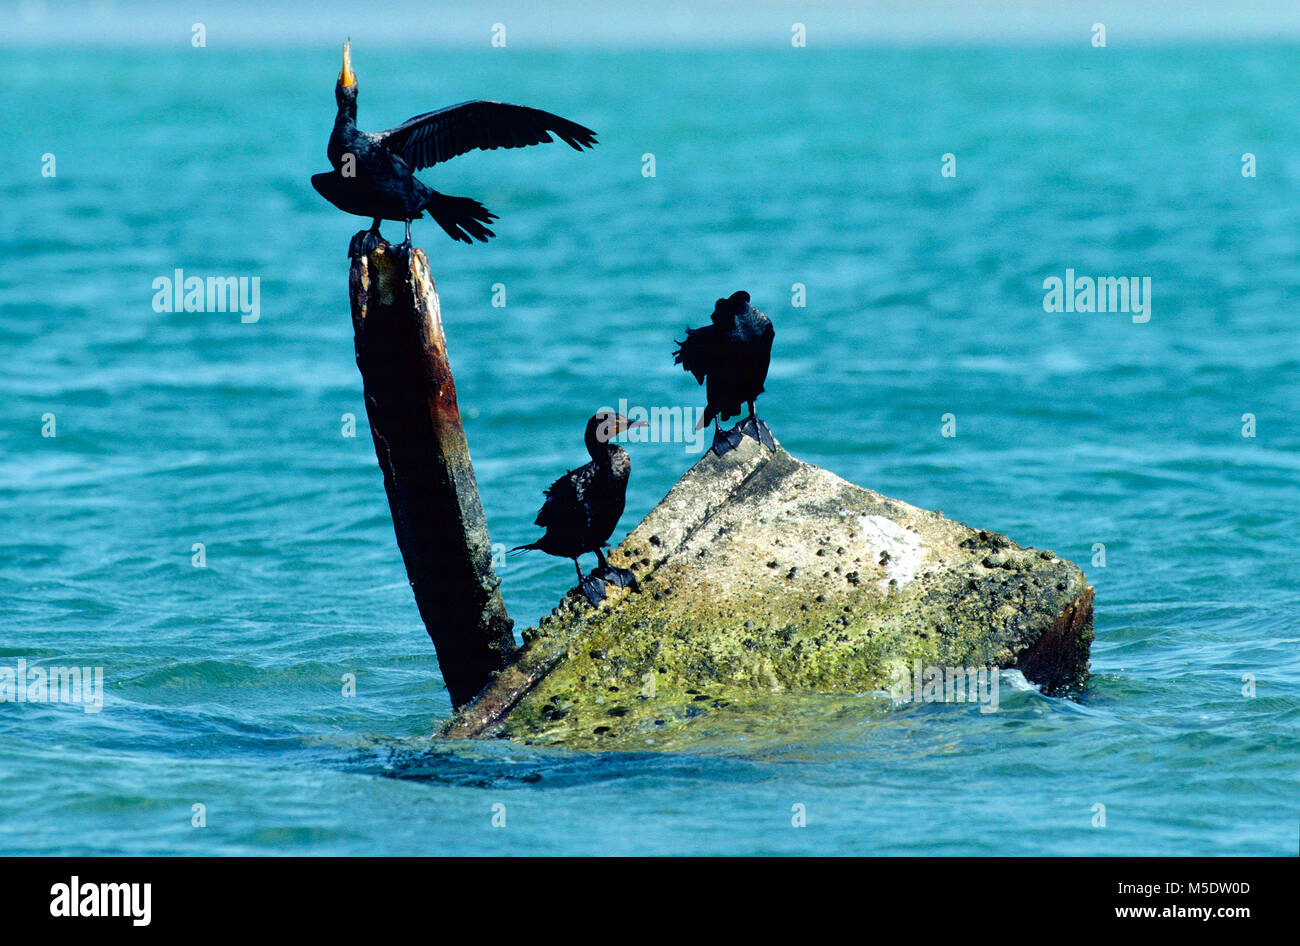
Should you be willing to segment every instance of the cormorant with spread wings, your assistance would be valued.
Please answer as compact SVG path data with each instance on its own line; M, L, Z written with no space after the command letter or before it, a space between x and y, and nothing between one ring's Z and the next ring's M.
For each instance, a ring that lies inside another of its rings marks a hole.
M497 217L476 200L442 194L425 185L412 173L476 149L514 148L553 141L552 133L577 151L595 144L595 131L539 109L485 100L472 101L417 116L385 132L369 133L356 128L357 81L351 67L350 43L344 43L342 68L336 84L337 115L326 152L334 171L313 175L312 184L321 195L345 212L374 218L371 228L355 235L349 248L350 257L366 253L380 242L379 228L381 220L400 220L406 223L406 236L398 251L410 250L410 222L427 212L453 239L469 243L474 239L485 242L495 234L486 226Z

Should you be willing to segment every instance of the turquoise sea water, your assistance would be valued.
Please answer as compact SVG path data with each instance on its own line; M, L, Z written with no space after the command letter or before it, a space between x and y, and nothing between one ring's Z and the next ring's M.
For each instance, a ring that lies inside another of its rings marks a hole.
M0 704L0 849L6 853L497 853L1296 854L1300 792L1300 620L1296 619L1300 232L1300 49L1228 45L1125 49L876 49L587 53L355 49L362 127L379 129L438 105L484 96L545 107L598 129L601 145L582 156L560 146L468 156L423 175L435 188L478 198L502 217L491 245L455 245L427 220L415 225L438 282L462 410L495 542L530 542L541 487L582 458L582 423L600 405L699 405L702 391L670 361L673 335L706 319L715 298L745 287L778 327L774 363L761 411L789 450L867 487L1079 561L1098 590L1092 687L1073 701L1004 686L998 714L952 705L882 709L875 697L831 728L701 746L690 754L582 754L493 743L438 747L428 736L450 707L403 571L364 415L346 302L346 243L360 223L322 202L307 179L324 168L338 50L7 50L0 244L0 662L103 666L106 696L99 714L68 705ZM1043 279L1066 272L1152 277L1152 316L1043 312ZM154 312L152 281L175 271L260 278L260 315ZM573 584L569 563L524 555L501 569L507 605L522 630ZM678 444L632 446L634 472L621 537L696 458ZM345 413L361 419L358 437L341 436ZM791 828L793 804L807 806L807 828ZM956 155L957 177L940 176L942 154ZM1242 177L1245 152L1256 155L1258 177ZM207 827L191 827L193 804L205 805ZM204 543L207 568L192 567L193 544Z

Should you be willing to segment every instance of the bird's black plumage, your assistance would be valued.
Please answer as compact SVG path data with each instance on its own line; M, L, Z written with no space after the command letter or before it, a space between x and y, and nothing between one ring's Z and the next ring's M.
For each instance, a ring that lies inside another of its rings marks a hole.
M416 116L386 132L370 133L356 128L357 83L351 68L349 44L345 44L343 68L336 85L337 114L326 152L333 171L313 175L312 184L321 195L345 212L373 218L371 229L355 237L349 254L363 253L378 244L380 220L400 220L406 223L406 248L410 243L410 222L427 212L453 239L465 242L487 241L495 234L487 226L497 217L475 200L440 194L415 177L413 171L427 168L472 150L522 147L552 141L552 133L577 151L595 145L595 133L588 128L542 110L492 101L472 101Z
M585 442L592 461L559 477L545 492L545 501L534 522L546 532L537 542L518 547L512 551L536 549L555 556L574 559L582 589L594 605L604 597L604 582L610 581L625 587L636 582L630 571L610 567L602 551L616 527L624 509L631 464L627 452L611 441L618 433L635 427L648 426L642 421L632 423L612 411L595 414L587 423ZM578 558L588 552L596 553L599 568L590 576L583 577Z
M736 429L740 434L724 435L719 431L715 437L714 450L720 455L726 452L724 441L731 447L738 446L742 433L748 433L775 450L775 442L766 426L755 414L754 401L764 390L775 332L770 319L750 303L748 292L738 291L726 299L718 299L709 325L686 330L686 339L678 343L673 360L706 386L706 409L697 427L702 428L720 417L724 421L740 414L742 404L748 404L749 415Z

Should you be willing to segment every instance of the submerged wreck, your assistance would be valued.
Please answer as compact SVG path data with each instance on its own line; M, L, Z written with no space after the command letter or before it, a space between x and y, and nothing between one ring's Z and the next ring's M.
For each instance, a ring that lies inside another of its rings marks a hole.
M609 556L610 563L634 571L638 588L615 589L595 608L575 589L513 649L464 441L433 283L423 251L414 251L407 270L383 244L352 263L352 305L371 425L409 578L453 696L455 714L439 731L446 738L491 737L588 749L673 746L676 735L712 720L753 714L778 721L793 737L800 729L800 706L825 706L826 695L854 698L884 689L912 667L1015 668L1048 693L1068 692L1086 680L1093 624L1093 591L1079 567L1047 550L1023 548L1002 534L976 529L868 490L749 438L720 458L708 451ZM362 351L418 352L425 362L404 361L402 385L383 359L363 358Z
M977 530L847 482L780 449L775 454L748 438L721 458L707 452L609 557L611 562L634 570L641 590L617 590L596 609L574 590L525 637L519 656L441 730L445 736L500 736L534 742L584 746L622 743L697 719L702 713L737 712L764 695L778 694L788 702L790 729L797 729L799 693L863 693L887 689L914 666L1015 668L1048 692L1063 692L1083 684L1092 636L1092 590L1078 567L1046 550L1024 549L1000 534Z

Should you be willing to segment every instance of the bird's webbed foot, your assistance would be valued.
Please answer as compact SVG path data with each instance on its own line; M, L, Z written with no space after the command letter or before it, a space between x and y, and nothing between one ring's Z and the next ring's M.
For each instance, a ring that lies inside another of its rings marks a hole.
M597 607L606 597L606 581L594 573L581 578L579 582L579 588L593 607Z
M404 267L409 268L410 264L412 248L411 221L409 219L405 221L405 237L402 243L394 246L391 249L397 261Z
M724 431L719 428L715 428L714 440L711 448L716 456L721 457L731 450L739 446L743 439L743 435L738 424L737 427Z
M738 424L736 429L758 441L774 453L777 448L773 434L766 423L753 414Z
M352 237L349 248L349 259L353 259L367 255L384 241L378 230L372 229L358 232Z
M621 588L630 588L634 590L640 590L635 575L631 570L616 567L606 562L603 566L599 567L592 573L592 577L597 577L605 582Z

